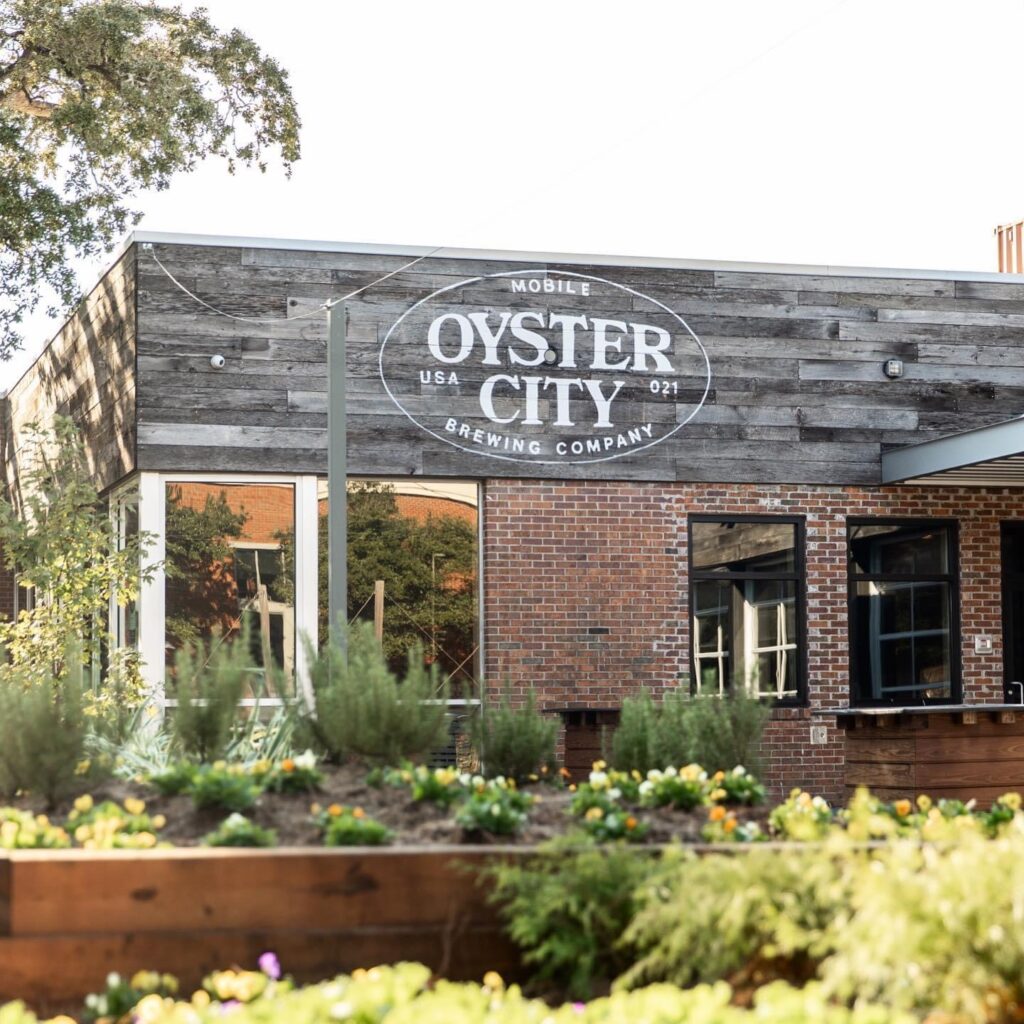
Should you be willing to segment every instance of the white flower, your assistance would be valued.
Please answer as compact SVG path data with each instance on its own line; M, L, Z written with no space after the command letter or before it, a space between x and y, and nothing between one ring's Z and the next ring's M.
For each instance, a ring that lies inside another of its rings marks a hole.
M659 770L655 769L651 769L647 774L647 780L652 783L661 781L663 777L663 773Z
M352 1003L345 1001L339 1001L330 1007L329 1016L335 1020L346 1020L351 1018L354 1009Z
M638 787L638 791L641 796L645 796L654 790L654 782L649 779L640 783Z
M742 776L746 774L746 770L743 765L738 765L733 769L732 774L738 776Z
M593 788L598 789L605 788L608 782L608 777L606 772L600 771L591 771L589 778L590 784Z
M306 770L311 771L315 769L316 765L316 758L313 752L308 748L303 754L295 756L293 760L296 767L302 770Z
M496 803L491 806L490 812L492 816L498 816L501 811L500 805Z
M230 829L234 829L247 824L247 819L240 813L234 812L224 821L224 827Z
M109 988L113 988L119 986L121 982L121 976L116 972L111 972L107 975L106 982L106 986Z
M609 814L605 819L605 824L608 830L613 831L618 827L618 817L614 814Z
M667 777L675 777L677 774L677 770L674 766L670 766L664 770L664 775Z
M622 794L620 789L614 787L609 789L607 794L609 798L613 800L617 800L621 798Z

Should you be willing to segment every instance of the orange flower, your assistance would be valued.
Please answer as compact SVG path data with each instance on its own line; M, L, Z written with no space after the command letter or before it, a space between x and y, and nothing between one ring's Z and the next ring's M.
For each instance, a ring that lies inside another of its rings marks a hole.
M625 821L625 828L630 831L636 828L638 823L637 819L633 816L628 816Z
M723 830L728 834L737 828L737 820L733 817L729 817L723 824Z
M290 758L286 758L281 763L281 767L284 772L289 773L293 772L295 769L295 762Z
M328 814L333 817L337 817L342 815L343 811L343 807L335 802L328 807Z
M365 811L360 807L355 807L352 813L352 816L357 819L361 819L365 817Z
M571 778L572 776L571 772L564 766L559 769L559 774L562 778L567 780Z
M896 801L894 804L894 809L899 817L904 817L910 814L912 806L909 799L902 799Z
M716 805L709 810L709 821L716 822L720 821L726 817L726 811L724 807L720 805Z

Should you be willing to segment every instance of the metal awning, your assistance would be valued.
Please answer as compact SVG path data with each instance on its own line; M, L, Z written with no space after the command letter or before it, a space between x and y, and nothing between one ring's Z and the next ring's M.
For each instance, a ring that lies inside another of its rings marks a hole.
M882 483L903 483L960 486L1024 487L1024 415L1008 421L889 451L882 453L881 475Z

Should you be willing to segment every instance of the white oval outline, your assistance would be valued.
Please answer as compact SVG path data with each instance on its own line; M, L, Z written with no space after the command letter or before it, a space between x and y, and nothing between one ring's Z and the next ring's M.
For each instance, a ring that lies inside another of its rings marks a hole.
M682 317L663 303L627 286L596 276L567 271L535 268L482 275L455 283L436 290L410 306L390 327L381 344L378 357L379 376L388 395L401 412L419 429L445 443L469 454L530 465L573 465L597 463L635 454L661 443L671 437L694 418L703 407L710 389L712 376L709 357L701 341ZM562 276L598 282L614 287L650 302L675 318L693 339L705 362L706 380L703 394L691 413L668 433L644 445L596 459L561 459L551 460L503 455L476 448L467 448L435 432L415 419L404 407L388 386L383 367L384 352L392 334L402 321L417 308L443 293L482 281L496 278L517 277L537 274Z

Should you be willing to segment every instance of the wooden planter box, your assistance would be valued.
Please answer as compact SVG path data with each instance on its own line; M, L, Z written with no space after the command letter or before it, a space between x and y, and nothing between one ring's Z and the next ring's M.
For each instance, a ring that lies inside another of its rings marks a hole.
M188 993L212 970L237 965L254 968L261 952L275 950L285 970L300 980L318 980L360 967L403 960L416 960L453 979L478 979L490 968L512 977L520 971L517 950L501 933L495 912L487 904L471 869L493 858L529 855L524 847L440 847L245 850L175 849L143 852L17 851L0 855L0 1003L20 997L43 1012L77 1005L86 993L100 989L109 970L128 975L144 968L177 974Z

